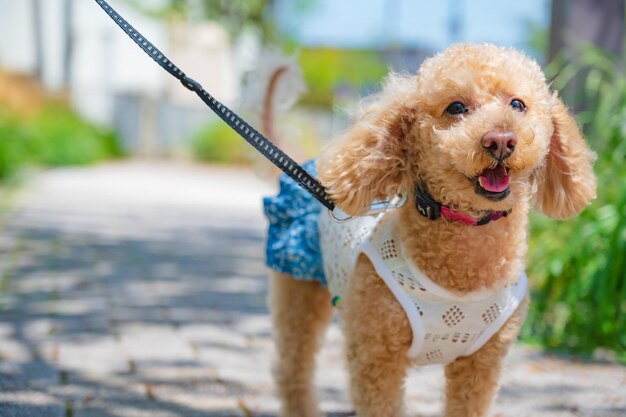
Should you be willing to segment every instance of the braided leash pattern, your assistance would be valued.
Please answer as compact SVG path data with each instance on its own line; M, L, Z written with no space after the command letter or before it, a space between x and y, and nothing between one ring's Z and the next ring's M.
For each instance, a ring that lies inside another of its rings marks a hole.
M284 172L311 194L323 205L331 211L336 207L327 194L325 189L317 179L311 175L276 146L267 138L252 127L239 116L212 96L196 81L187 76L182 70L175 65L157 48L122 17L104 0L94 0L127 35L148 55L165 70L177 79L188 89L196 93L204 103L245 140L262 154L276 166Z

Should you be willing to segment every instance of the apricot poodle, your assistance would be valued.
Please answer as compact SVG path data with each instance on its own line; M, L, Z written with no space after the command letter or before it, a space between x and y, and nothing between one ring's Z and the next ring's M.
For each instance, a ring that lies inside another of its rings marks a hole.
M443 363L446 377L445 417L485 417L497 394L503 359L523 324L528 303L527 281L524 272L529 212L533 207L558 220L580 213L595 195L596 183L592 168L594 157L563 102L549 86L538 65L520 52L491 45L455 45L425 61L416 76L390 75L382 92L349 131L325 151L317 164L320 179L340 209L356 218L344 223L333 222L314 200L288 179L282 178L280 195L264 200L269 221L268 264L273 270L269 305L273 316L278 361L274 373L282 406L281 417L320 417L312 384L315 356L335 305L345 335L351 396L358 417L403 417L404 380L409 366ZM396 195L408 196L408 204L376 216L364 216L373 201Z

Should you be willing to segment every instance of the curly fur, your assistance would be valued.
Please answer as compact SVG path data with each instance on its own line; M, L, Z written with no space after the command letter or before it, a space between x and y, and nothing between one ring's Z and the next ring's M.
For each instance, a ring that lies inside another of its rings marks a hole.
M538 65L519 52L490 45L455 45L424 62L417 76L390 75L380 96L341 139L326 150L320 164L320 177L333 199L345 212L356 215L363 214L372 200L401 192L413 197L414 184L419 183L439 202L460 211L478 216L485 210L512 210L511 215L479 228L442 220L432 221L421 216L411 203L399 209L400 236L411 260L439 285L460 294L488 288L499 289L516 279L526 253L528 214L533 205L547 215L558 219L577 215L595 195L596 183L592 168L594 158L567 109L556 93L551 91ZM409 362L405 354L411 342L411 331L405 314L365 256L360 256L350 281L340 311L346 339L352 398L359 417L403 416L403 383ZM314 348L298 360L283 356L289 351L303 349L302 344L316 345L327 311L321 305L329 301L330 295L320 288L306 297L317 297L315 302L293 302L294 297L305 297L288 291L273 309L278 330L277 341L281 357L277 378L283 401L283 416L317 416L319 412L311 400ZM445 415L449 417L485 416L496 395L502 360L516 337L525 315L526 301L490 341L470 357L461 358L446 366L447 381ZM481 138L490 131L512 132L517 139L516 151L502 163L511 171L510 195L499 201L492 201L476 193L472 179L498 163L482 147ZM462 116L452 116L444 111L454 101L464 102L470 111ZM512 109L511 99L521 99L527 106L525 113ZM296 290L287 278L273 280L274 286ZM304 330L314 333L305 339L297 338ZM292 392L297 398L286 394L288 387L301 387ZM281 310L280 303L289 303L293 309Z

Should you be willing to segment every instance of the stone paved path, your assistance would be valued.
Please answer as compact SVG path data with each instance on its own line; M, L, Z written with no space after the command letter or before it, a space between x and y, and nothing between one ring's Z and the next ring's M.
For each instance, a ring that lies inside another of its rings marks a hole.
M245 172L228 169L126 161L89 168L50 171L37 176L20 197L13 215L0 223L0 417L138 417L211 416L276 417L277 404L271 387L271 329L265 303L267 285L263 257L264 220L261 215L260 196L271 193L272 187ZM616 365L570 362L518 346L509 359L502 391L493 415L503 417L609 417L626 416L626 370ZM323 409L336 417L349 413L341 351L342 337L334 324L328 334L318 378ZM441 406L442 368L432 367L412 371L408 384L409 409L426 417L439 416Z

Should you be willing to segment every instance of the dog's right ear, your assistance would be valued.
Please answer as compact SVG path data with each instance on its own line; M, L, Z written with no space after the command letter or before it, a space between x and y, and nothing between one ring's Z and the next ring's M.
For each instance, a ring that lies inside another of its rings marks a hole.
M543 167L534 175L538 186L536 198L536 205L547 216L558 219L564 219L576 215L581 212L596 195L596 179L593 169L593 163L596 157L585 142L574 120L563 102L556 95L552 98L553 102L551 113L554 130L550 144L549 152Z
M392 74L387 81L384 91L365 113L345 135L336 142L327 147L320 158L319 169L320 180L337 206L349 215L362 215L367 211L374 199L383 199L401 192L407 193L412 185L410 172L411 168L408 155L410 142L405 139L417 119L417 103L415 99L417 84L415 77L403 77Z

